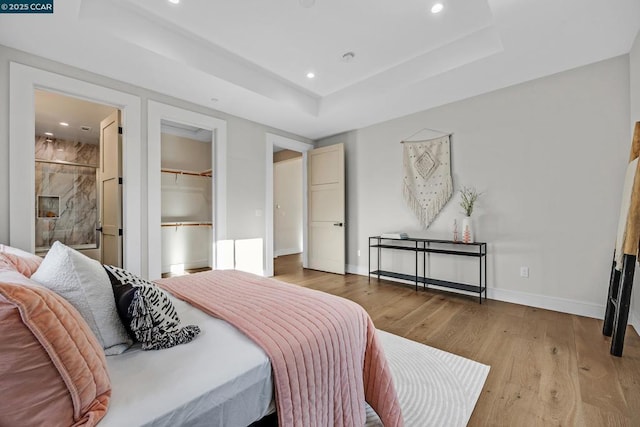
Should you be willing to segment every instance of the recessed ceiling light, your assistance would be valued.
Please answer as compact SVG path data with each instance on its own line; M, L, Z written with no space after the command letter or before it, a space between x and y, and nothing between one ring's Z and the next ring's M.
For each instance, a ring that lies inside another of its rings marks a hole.
M313 72L308 72L306 75L306 76L308 79L312 79L315 78L315 73Z
M180 2L180 0L168 0L170 3L175 4L179 4Z
M219 100L218 98L213 97L209 99L211 100L210 101L215 103L216 102L220 101Z
M51 132L45 132L44 135L49 136L53 136L53 133Z
M442 3L435 3L431 8L431 13L435 14L439 13L443 10L444 6Z
M65 122L61 122L58 124L65 127L69 126L69 124Z

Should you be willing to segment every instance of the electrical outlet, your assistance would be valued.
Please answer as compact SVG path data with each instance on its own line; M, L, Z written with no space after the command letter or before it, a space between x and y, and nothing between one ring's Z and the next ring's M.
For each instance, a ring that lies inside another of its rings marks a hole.
M529 276L529 268L525 266L522 266L520 269L520 276L524 278L528 278Z
M361 256L361 252L359 248L357 251L357 256L360 257Z

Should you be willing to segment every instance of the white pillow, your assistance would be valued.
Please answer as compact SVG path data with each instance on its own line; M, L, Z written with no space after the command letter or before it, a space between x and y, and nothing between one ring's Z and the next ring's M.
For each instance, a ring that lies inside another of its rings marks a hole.
M100 263L56 241L48 252L37 271L32 275L31 279L52 290L70 302L81 314L103 347L106 355L122 354L132 343L118 316L111 284L108 275Z

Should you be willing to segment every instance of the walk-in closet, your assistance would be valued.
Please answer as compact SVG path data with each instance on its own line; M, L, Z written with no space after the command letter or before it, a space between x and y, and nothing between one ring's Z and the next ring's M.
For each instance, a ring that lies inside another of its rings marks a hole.
M212 182L215 177L212 168L212 136L211 131L163 120L161 138L161 198L162 276L179 275L213 268L213 203Z

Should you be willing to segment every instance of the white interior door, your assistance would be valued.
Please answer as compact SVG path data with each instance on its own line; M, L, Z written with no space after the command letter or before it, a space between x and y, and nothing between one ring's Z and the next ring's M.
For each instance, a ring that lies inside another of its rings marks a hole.
M101 236L100 243L101 263L118 266L122 267L122 154L121 127L120 111L116 110L101 122L100 137L100 223Z
M340 274L345 274L345 214L344 147L343 143L311 150L308 154L308 208L309 216L308 225L309 229L308 260L308 268Z

